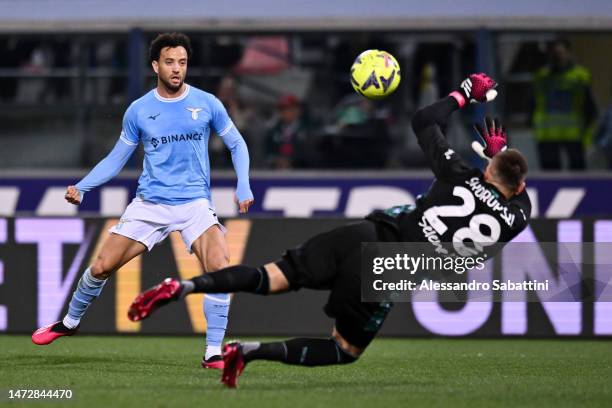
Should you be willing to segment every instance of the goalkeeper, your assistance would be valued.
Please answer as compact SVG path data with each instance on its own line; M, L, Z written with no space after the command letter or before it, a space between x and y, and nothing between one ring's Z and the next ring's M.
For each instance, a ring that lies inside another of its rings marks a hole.
M360 260L361 242L428 242L433 229L442 243L470 240L474 243L489 243L478 248L489 256L527 227L531 207L525 188L526 160L519 151L506 148L506 133L497 120L486 119L484 127L476 127L485 144L478 151L491 160L484 172L467 164L450 147L438 126L455 111L470 103L487 102L495 97L495 82L484 74L473 74L463 82L461 87L446 97L418 111L411 123L436 178L426 195L419 197L416 206L400 206L371 213L363 221L340 227L313 237L300 246L289 250L278 260L260 267L237 265L181 282L169 279L139 295L128 312L130 319L137 321L147 317L160 306L193 293L220 293L247 292L266 295L304 288L331 291L324 313L336 320L330 338L296 338L284 341L267 343L251 342L225 344L223 352L225 366L221 382L234 388L245 366L257 360L269 360L304 366L316 366L351 363L356 361L376 335L392 306L390 302L361 302ZM473 189L487 190L489 199L483 201L481 193L477 198ZM444 208L464 208L463 212L435 211ZM423 222L432 228L426 233L421 226Z

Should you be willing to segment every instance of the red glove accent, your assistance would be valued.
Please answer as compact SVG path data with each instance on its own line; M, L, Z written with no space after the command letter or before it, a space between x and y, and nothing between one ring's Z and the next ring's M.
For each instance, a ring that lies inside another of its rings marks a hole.
M465 106L466 102L466 100L462 93L457 91L454 91L450 93L449 96L453 97L457 102L459 106L459 108L463 108Z
M488 158L492 158L500 152L506 150L507 146L507 133L505 127L502 126L498 118L494 120L487 116L484 123L485 128L478 124L474 124L475 130L482 139L484 146L483 152Z
M493 90L497 87L497 83L491 78L484 73L471 74L470 76L461 83L460 91L470 103L480 103L492 101L497 96L497 92Z

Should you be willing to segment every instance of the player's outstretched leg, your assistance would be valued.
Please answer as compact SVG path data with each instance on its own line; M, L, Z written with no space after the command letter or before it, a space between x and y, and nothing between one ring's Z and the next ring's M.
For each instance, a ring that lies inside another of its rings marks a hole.
M191 293L222 293L245 292L260 294L268 294L269 290L268 276L263 267L258 268L241 265L236 265L180 282L170 278L138 295L133 302L128 311L129 320L137 321L147 318L156 310L172 301L180 299Z
M353 363L360 356L347 353L333 338L295 338L286 341L265 343L253 342L242 343L238 342L232 342L225 345L223 349L224 368L221 381L227 386L231 388L237 387L237 381L248 362L256 360L278 361L286 364L306 366L310 367Z
M40 345L46 345L61 337L75 334L88 308L100 295L107 280L113 272L132 259L146 250L145 246L141 243L126 237L113 233L106 241L95 261L82 275L72 296L67 313L63 320L41 328L34 332L32 336L33 343Z
M82 317L89 306L100 294L106 282L106 279L98 279L92 276L91 269L88 267L80 279L70 302L68 313L62 320L40 328L32 334L32 343L39 345L46 345L51 343L60 337L74 335L77 331Z

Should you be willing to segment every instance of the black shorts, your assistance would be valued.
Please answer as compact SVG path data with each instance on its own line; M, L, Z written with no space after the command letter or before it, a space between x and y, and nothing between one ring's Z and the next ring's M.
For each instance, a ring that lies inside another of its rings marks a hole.
M292 290L303 288L332 291L324 308L325 313L335 319L336 330L353 346L364 348L371 342L379 330L392 305L388 302L361 302L361 279L360 274L361 242L376 242L394 239L386 228L369 220L359 222L336 228L330 231L316 235L297 248L288 250L277 264L287 279Z

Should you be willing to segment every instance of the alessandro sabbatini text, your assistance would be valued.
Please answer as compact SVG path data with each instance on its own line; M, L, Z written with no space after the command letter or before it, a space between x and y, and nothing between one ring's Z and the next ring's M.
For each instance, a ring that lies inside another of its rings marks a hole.
M468 257L452 254L453 243L443 244L452 249L447 256L433 251L430 243L387 242L383 243L362 243L361 260L362 284L362 301L425 301L454 302L476 301L521 302L573 302L583 300L585 295L593 296L597 301L612 301L612 282L596 282L596 290L586 294L581 289L584 278L582 272L585 268L582 254L585 250L583 243L538 243L512 242L497 251L482 252Z

